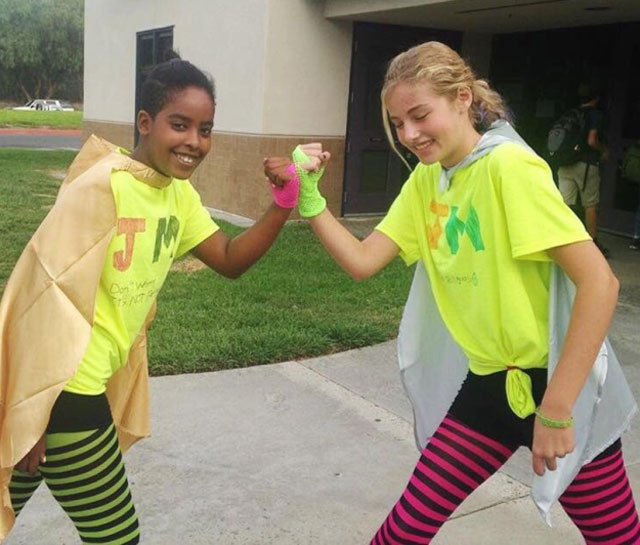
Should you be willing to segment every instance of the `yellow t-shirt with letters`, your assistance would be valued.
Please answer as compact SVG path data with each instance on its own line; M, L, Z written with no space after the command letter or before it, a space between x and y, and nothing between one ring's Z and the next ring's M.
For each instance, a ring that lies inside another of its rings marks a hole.
M555 185L547 162L517 143L504 143L455 174L447 191L438 190L441 168L439 164L417 166L377 229L392 239L400 247L400 254L408 266L422 258L429 277L434 296L443 320L453 337L467 355L471 372L484 375L510 367L527 368L546 367L548 354L548 316L550 261L546 249L590 239L581 222L564 203Z
M128 353L145 320L174 260L200 243L219 229L201 203L200 197L188 180L173 179L167 186L159 188L140 181L127 171L113 171L110 182L117 212L116 229L108 248L100 282L97 290L93 329L87 350L74 375L63 389L77 394L94 395L103 393L110 377L127 362Z

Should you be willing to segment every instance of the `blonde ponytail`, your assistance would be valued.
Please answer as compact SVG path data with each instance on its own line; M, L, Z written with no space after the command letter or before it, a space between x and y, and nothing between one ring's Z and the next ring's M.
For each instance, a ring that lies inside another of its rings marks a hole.
M499 93L492 89L487 81L483 79L477 79L472 82L471 88L473 100L470 110L470 117L474 127L480 132L486 131L491 124L496 121L502 119L510 120L511 116L502 98Z

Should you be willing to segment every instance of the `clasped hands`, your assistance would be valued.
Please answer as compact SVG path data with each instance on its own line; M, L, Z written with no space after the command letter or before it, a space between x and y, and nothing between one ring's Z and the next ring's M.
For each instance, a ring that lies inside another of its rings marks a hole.
M284 208L292 208L298 205L299 212L302 217L312 217L322 212L326 207L326 201L319 192L318 183L330 158L330 152L323 151L321 143L311 143L297 146L293 152L292 159L281 157L268 157L263 160L264 173L271 185L276 204Z

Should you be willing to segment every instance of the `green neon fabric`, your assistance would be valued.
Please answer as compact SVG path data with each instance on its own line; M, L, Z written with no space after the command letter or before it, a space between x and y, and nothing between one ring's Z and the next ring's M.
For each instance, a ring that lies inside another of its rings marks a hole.
M519 369L515 368L510 368L506 374L505 388L509 405L514 414L524 419L535 412L536 408L535 402L533 398L531 377L526 373Z
M107 428L65 433L51 433L46 436L46 462L40 465L39 472L34 476L14 470L10 486L11 501L16 514L20 512L40 483L44 479L53 496L73 522L83 543L99 543L111 545L132 545L140 543L140 535L137 517L130 490L114 425Z
M188 180L173 179L169 185L160 189L141 182L127 171L114 171L111 176L111 186L117 214L117 228L108 247L95 302L94 322L89 344L75 374L64 387L65 391L78 394L95 395L103 393L110 377L127 363L129 352L169 271L173 261L217 231L218 227L202 204L200 197Z
M574 422L574 418L570 416L569 420L556 420L546 417L541 413L538 407L535 412L538 419L539 419L543 426L552 428L557 429L562 429L571 428Z
M292 156L293 161L300 180L300 191L298 205L298 210L301 216L307 218L316 216L322 212L327 207L326 200L320 193L318 187L318 183L324 172L324 168L320 169L316 172L310 172L302 168L301 165L311 160L298 145L294 150Z

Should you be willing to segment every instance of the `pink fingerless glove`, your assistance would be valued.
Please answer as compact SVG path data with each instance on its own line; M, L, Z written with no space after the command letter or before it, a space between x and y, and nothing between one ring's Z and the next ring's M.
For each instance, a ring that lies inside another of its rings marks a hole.
M285 171L293 176L283 187L279 188L275 184L271 184L274 201L279 207L289 209L296 207L299 195L300 181L294 165L292 163Z

